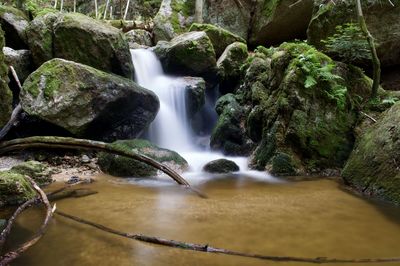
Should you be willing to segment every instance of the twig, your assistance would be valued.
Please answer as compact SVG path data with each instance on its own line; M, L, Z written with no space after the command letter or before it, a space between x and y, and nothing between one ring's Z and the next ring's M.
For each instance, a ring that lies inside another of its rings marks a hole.
M360 113L368 118L375 123L378 121L371 116L362 111L360 111Z
M22 112L22 108L20 104L19 103L13 111L9 121L7 123L0 131L0 140L4 138L14 125L18 122L19 118L19 116Z
M22 90L22 86L19 79L17 74L13 66L10 65L9 68L12 74L12 75L16 82L19 89Z
M376 263L395 262L399 262L400 258L384 258L362 259L338 259L332 258L332 259L324 257L308 258L284 256L275 256L255 254L247 253L212 247L207 244L198 244L160 238L152 236L148 236L141 234L135 234L123 232L77 217L60 211L56 211L56 214L79 223L87 225L98 229L108 233L131 239L137 240L143 242L166 246L176 248L201 252L213 253L245 257L278 262L298 262L319 264L328 263Z
M56 209L56 205L52 208L45 193L43 191L30 177L25 177L40 196L41 200L46 207L47 210L45 219L39 230L32 239L22 244L17 248L15 250L11 251L0 257L0 266L6 266L32 246L37 243L44 234L46 229L47 228L52 217ZM17 214L11 222L9 221L6 228L11 228L18 214ZM20 208L24 206L25 210L26 208L23 203L17 210L16 214ZM18 212L21 213L22 211Z
M0 143L0 154L2 154L11 151L29 148L54 148L86 150L94 150L101 151L131 158L142 162L162 171L173 179L178 184L192 191L201 197L206 198L204 194L192 188L188 182L181 176L173 170L165 165L160 163L149 157L139 153L134 152L131 150L122 148L111 144L98 141L61 137L43 137L31 137L6 141Z
M294 3L290 5L289 4L289 8L291 8L299 3L303 1L304 0L299 0Z

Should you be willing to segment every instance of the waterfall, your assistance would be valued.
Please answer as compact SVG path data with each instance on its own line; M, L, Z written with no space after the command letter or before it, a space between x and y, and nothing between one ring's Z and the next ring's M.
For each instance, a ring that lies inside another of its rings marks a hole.
M149 127L148 137L150 141L161 147L176 151L187 160L193 173L200 173L203 167L207 162L221 158L225 158L234 161L240 168L240 172L246 171L247 176L250 172L252 176L258 178L271 177L268 175L260 173L255 174L254 171L248 171L247 158L243 157L227 157L220 153L207 151L194 144L198 142L198 138L192 131L187 116L185 90L186 86L182 78L168 76L164 74L160 61L152 51L144 49L133 49L131 52L133 63L135 70L135 80L139 85L152 91L159 97L160 103L160 109L155 119Z

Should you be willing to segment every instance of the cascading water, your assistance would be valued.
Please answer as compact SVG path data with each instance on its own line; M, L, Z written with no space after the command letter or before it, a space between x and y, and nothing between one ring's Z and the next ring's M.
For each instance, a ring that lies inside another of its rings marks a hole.
M220 153L207 151L195 145L197 136L193 133L189 124L187 116L185 93L185 84L182 78L166 76L163 72L161 64L157 57L152 51L144 49L135 49L131 51L133 63L135 70L135 79L137 83L143 87L153 91L159 97L160 103L160 109L155 120L151 124L148 134L150 141L161 147L176 151L188 161L192 172L197 173L201 172L202 167L208 162L220 158L226 158L234 161L240 168L241 172L248 170L247 163L247 158L241 157L226 157ZM265 177L265 174L255 176L252 170L254 177Z

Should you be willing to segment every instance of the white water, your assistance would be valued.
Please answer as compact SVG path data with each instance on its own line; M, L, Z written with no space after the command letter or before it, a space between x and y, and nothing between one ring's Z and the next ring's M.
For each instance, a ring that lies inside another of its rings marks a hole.
M159 97L160 103L160 109L155 119L150 126L149 131L149 137L150 141L161 147L173 150L177 152L188 161L190 168L189 176L198 176L205 164L213 160L224 158L234 161L240 168L240 173L244 172L253 177L263 179L271 179L269 175L260 172L252 171L248 171L248 165L247 158L243 157L227 157L220 153L205 150L195 145L198 137L193 134L188 121L186 108L185 91L185 84L182 78L168 76L164 74L161 64L153 52L145 49L135 49L130 51L135 69L135 80L139 85L152 91Z

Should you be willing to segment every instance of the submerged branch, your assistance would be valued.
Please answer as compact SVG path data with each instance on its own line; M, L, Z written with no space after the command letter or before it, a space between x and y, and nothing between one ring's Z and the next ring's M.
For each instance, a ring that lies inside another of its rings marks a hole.
M74 221L83 224L93 227L108 233L143 242L166 246L176 248L202 252L213 253L259 259L264 260L280 262L298 262L319 264L330 263L377 263L400 262L400 258L382 258L360 259L339 259L322 257L310 258L283 256L276 256L253 254L213 247L206 244L201 244L182 242L183 241L170 240L152 236L148 236L141 234L135 234L123 232L77 217L60 211L56 211L56 214L63 217Z
M162 171L173 179L178 184L194 192L200 197L207 198L204 194L193 188L190 185L185 179L173 170L165 165L164 165L149 157L139 153L134 152L128 149L124 149L115 145L103 142L83 139L79 139L63 137L43 137L32 137L0 142L0 155L9 151L20 150L28 148L56 148L82 150L82 149L89 150L96 150L127 157L140 161Z
M47 211L46 212L46 216L39 230L33 238L22 244L16 249L11 251L0 257L0 266L4 266L7 265L17 258L28 249L39 241L44 234L55 211L55 205L52 207L46 195L40 187L29 177L24 177L29 181L31 185L36 191L39 195L41 200L46 207ZM15 212L12 217L8 222L6 227L3 231L1 235L2 244L4 244L5 238L8 236L17 216L24 210L33 205L36 199L27 202L20 206Z

